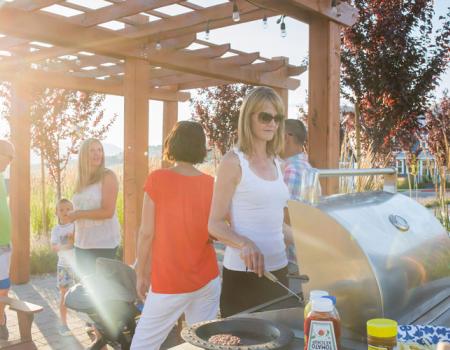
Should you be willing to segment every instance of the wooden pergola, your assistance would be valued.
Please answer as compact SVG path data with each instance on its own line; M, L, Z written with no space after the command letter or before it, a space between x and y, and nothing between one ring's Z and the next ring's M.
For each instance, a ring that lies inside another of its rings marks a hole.
M26 283L29 279L30 232L30 170L29 166L30 136L30 85L90 91L124 96L124 202L125 206L124 243L124 260L129 263L135 259L136 236L143 194L141 189L148 172L148 103L150 99L163 101L163 138L178 120L178 102L189 100L190 94L184 90L236 82L273 87L281 95L287 109L289 89L296 89L300 82L292 77L303 73L307 67L292 66L285 57L265 58L256 53L247 53L231 49L230 44L218 45L197 39L196 33L236 24L232 18L233 9L238 8L241 23L283 14L309 24L309 146L311 163L318 168L337 168L339 153L339 83L340 61L340 28L353 24L357 18L356 10L347 4L329 0L224 0L213 6L201 7L199 1L161 0L9 0L0 5L0 80L11 82L13 94L11 121L11 137L17 151L17 159L11 164L10 199L13 222L13 250L11 276L14 283ZM184 9L177 15L168 15L168 6ZM337 183L329 182L325 191L332 193ZM105 7L89 6L100 1ZM188 49L194 42L201 48Z

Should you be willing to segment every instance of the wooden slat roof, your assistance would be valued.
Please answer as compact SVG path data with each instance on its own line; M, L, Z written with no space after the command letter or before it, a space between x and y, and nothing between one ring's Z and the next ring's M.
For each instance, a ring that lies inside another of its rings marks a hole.
M215 6L203 7L197 2L170 0L70 0L62 1L40 0L16 0L2 4L0 12L0 79L13 79L16 72L25 72L30 82L77 89L89 89L107 93L121 94L123 90L124 63L127 58L138 58L148 62L148 80L149 98L174 100L188 98L188 94L177 93L176 91L233 82L293 89L299 87L299 81L293 77L305 72L306 67L297 67L289 64L286 58L263 58L258 52L248 53L232 49L230 44L217 45L207 41L197 39L197 32L204 32L207 22L210 30L235 24L231 18L233 3L227 0L217 1ZM323 0L289 0L276 2L269 0L237 0L241 23L285 13L288 4L299 19L306 20L312 10L337 21L348 20L349 12L339 18L333 18L328 9L322 10L314 4ZM68 16L47 12L56 6L61 10L75 11L76 15ZM180 14L170 14L171 7L182 10ZM121 29L114 30L103 27L112 24ZM189 48L192 43L202 47L195 49Z

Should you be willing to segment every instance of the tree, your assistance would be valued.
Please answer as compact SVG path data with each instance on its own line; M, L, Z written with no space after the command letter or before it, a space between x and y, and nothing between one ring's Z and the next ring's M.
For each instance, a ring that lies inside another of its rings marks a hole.
M450 167L450 96L448 95L448 91L445 91L442 99L425 113L425 124L424 129L427 148L434 157L439 166Z
M63 176L71 156L77 152L82 141L88 137L102 138L115 120L115 115L109 119L105 118L102 104L106 95L59 89L36 89L33 93L33 102L31 108L31 145L41 156L48 168L50 176L56 185L57 197L61 199ZM4 114L8 120L9 114L9 108L10 94L8 89L0 90L0 97L4 98L5 103Z
M196 97L191 100L191 105L193 108L193 119L201 123L205 130L207 136L211 145L218 149L223 156L233 145L237 137L237 131L239 115L239 110L244 97L252 87L247 85L237 84L231 84L210 88L202 89L198 90Z
M450 99L447 90L440 102L436 104L425 113L425 124L424 128L425 140L428 149L435 159L437 172L439 180L436 184L436 193L439 211L436 214L446 228L450 230L450 221L448 207L446 200L446 181L450 164Z
M379 164L398 147L407 150L412 150L418 139L422 116L429 106L433 91L439 81L439 77L445 70L449 61L450 9L446 16L439 18L443 26L433 33L433 7L432 0L354 0L354 5L359 11L359 19L355 25L344 30L342 37L342 85L343 95L354 104L356 113L355 128L360 132L361 146L366 150L370 148Z

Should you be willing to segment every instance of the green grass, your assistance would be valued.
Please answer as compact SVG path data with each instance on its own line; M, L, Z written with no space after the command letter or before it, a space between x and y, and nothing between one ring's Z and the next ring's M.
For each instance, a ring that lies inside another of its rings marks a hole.
M49 243L43 240L32 240L31 252L30 257L30 272L32 275L36 274L51 273L56 271L56 266L58 258L56 253L52 251Z

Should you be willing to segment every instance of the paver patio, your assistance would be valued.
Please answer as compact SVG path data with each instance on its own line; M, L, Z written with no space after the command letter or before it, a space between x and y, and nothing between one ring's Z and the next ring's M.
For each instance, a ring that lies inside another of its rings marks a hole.
M14 285L10 292L10 296L45 307L43 311L35 315L35 317L32 328L32 338L36 345L39 349L72 350L84 349L92 342L85 331L85 321L81 318L82 316L71 310L68 311L68 325L72 332L72 336L61 336L58 334L59 310L59 291L56 286L56 274L44 274L46 275L32 276L29 283L21 285ZM8 327L10 334L10 340L20 339L16 313L7 309L6 307L6 312L8 320ZM161 349L166 349L177 345L180 340L175 329L173 330ZM220 266L223 256L223 246L218 243L216 249Z

